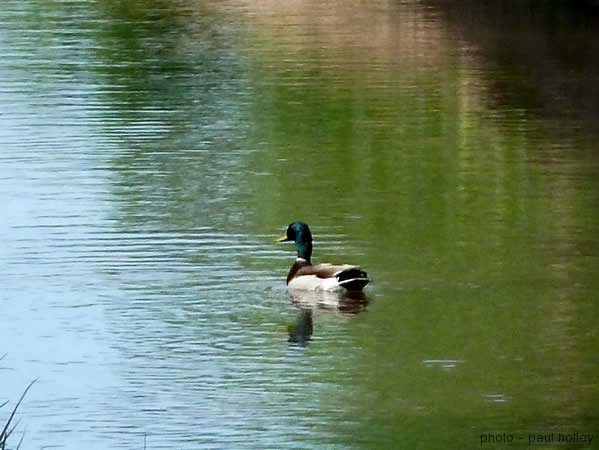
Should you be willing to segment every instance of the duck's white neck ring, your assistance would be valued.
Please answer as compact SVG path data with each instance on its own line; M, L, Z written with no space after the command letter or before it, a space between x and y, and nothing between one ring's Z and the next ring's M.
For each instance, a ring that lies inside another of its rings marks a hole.
M303 263L307 262L307 260L303 258L299 257L297 257L296 260L296 262L300 262Z

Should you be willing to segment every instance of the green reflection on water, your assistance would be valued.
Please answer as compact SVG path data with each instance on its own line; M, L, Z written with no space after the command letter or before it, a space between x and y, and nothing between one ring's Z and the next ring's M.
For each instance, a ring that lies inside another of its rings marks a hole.
M597 388L590 375L597 372L595 324L591 317L596 316L596 283L589 269L597 263L597 242L593 235L597 218L596 162L587 167L590 140L580 140L573 130L557 140L543 133L544 122L505 104L487 110L485 94L468 65L454 60L424 71L417 65L397 65L390 61L364 76L364 60L314 58L310 48L252 49L257 56L251 76L256 89L251 116L253 145L263 149L252 157L249 168L266 176L254 177L252 195L246 198L255 222L265 229L274 216L284 223L300 217L324 232L347 232L342 249L367 267L377 283L375 304L349 328L351 344L329 343L330 361L319 378L336 380L322 390L328 401L318 405L329 410L343 442L366 448L381 448L392 442L410 448L437 448L442 441L461 448L477 445L480 433L509 432L526 439L528 432L594 430ZM314 246L319 259L336 257L340 249Z
M280 385L288 380L294 395L275 397L283 403L305 402L303 424L316 436L306 436L287 423L294 440L360 448L384 448L392 443L407 448L474 447L482 433L571 431L592 432L597 413L596 294L598 195L595 163L588 164L588 141L572 128L556 141L543 133L544 122L509 106L490 102L480 73L488 74L483 63L448 50L455 42L443 43L437 60L378 56L372 64L366 54L337 48L320 35L315 44L292 45L280 35L254 25L242 40L230 36L230 23L214 10L180 12L161 2L134 2L127 6L109 1L100 11L109 23L99 22L93 34L91 74L100 86L96 97L111 108L94 112L102 122L106 139L120 149L108 164L114 173L113 216L117 229L187 230L206 226L224 232L238 232L264 250L264 236L299 218L311 224L316 235L315 256L318 260L341 259L362 264L375 279L369 311L352 318L314 313L314 336L293 373L281 373L256 357L256 370L273 376L259 378L268 392L288 393ZM229 255L246 277L258 271L286 274L280 258L249 260L247 253ZM225 290L217 300L239 306L239 292ZM269 334L266 346L288 338L284 332ZM208 324L223 334L223 316L215 316ZM230 357L247 356L242 343ZM164 295L164 311L173 307ZM173 325L190 325L190 317Z

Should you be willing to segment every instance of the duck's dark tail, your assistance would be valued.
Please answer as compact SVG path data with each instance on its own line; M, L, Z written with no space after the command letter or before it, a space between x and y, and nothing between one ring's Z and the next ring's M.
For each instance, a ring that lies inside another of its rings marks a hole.
M358 291L363 289L370 281L366 272L356 267L352 267L344 270L336 274L336 276L339 282L339 285L346 289L353 291Z

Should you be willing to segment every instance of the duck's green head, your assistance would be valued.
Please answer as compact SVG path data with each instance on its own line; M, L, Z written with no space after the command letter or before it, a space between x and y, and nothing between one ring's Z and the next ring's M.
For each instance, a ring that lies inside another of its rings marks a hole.
M294 241L297 247L298 257L310 262L312 251L312 236L309 228L307 224L298 221L290 224L287 229L286 234L279 238L276 242Z

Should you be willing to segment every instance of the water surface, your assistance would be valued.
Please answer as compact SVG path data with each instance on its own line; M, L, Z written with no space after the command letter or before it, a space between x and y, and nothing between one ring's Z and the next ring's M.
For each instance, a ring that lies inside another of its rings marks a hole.
M495 9L477 8L470 17L438 2L256 4L252 2L52 2L8 0L0 12L0 126L1 276L0 356L0 402L14 403L30 380L39 377L20 409L18 435L26 428L24 448L143 448L162 449L237 448L473 448L485 433L508 433L524 448L530 433L596 433L599 364L596 332L599 198L596 116L590 102L575 101L580 91L595 99L597 70L587 52L538 52L538 43L550 35L554 48L591 48L597 40L593 10L532 8L521 16L501 15L502 26L490 27ZM308 221L315 237L315 259L361 263L374 279L365 301L349 304L325 297L290 299L283 284L295 250L272 242L290 221ZM512 61L497 50L527 42ZM526 40L509 26L529 30ZM538 66L549 68L540 79Z

